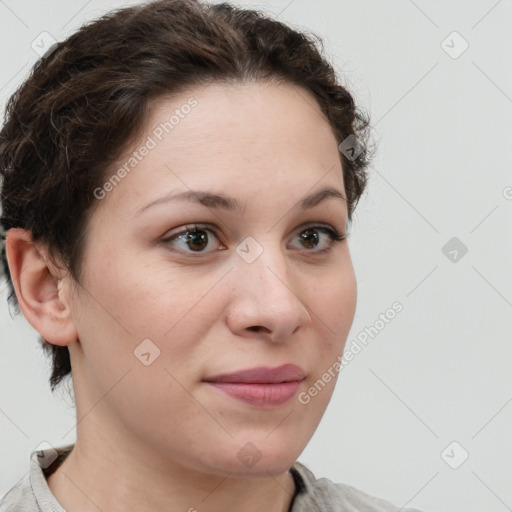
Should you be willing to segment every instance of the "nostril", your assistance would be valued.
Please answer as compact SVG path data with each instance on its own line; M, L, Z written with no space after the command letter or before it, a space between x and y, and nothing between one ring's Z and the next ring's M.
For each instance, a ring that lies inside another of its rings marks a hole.
M254 332L261 332L269 333L273 332L269 329L263 326L254 325L256 326L251 326L247 328L249 331Z

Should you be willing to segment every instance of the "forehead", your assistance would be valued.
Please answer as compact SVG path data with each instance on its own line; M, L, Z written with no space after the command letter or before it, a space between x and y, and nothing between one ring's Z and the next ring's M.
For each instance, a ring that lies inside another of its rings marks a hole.
M282 84L251 82L240 84L225 84L215 83L192 88L182 93L160 98L150 103L149 113L138 141L112 166L109 177L124 167L122 183L115 186L109 197L117 202L127 201L135 206L142 200L168 189L212 188L231 189L232 196L251 189L255 191L270 187L288 190L298 187L302 197L318 180L344 191L340 157L334 133L313 94L301 87L286 83Z
M286 144L309 148L327 145L335 139L330 125L313 94L304 88L288 83L260 82L246 82L242 83L212 83L205 86L196 87L173 97L162 97L153 101L150 105L145 135L152 134L158 139L178 146L183 142L182 149L192 144L203 145L216 144L220 147L232 147L232 143L248 143L237 148L249 152L254 144L264 143L269 149L279 144Z

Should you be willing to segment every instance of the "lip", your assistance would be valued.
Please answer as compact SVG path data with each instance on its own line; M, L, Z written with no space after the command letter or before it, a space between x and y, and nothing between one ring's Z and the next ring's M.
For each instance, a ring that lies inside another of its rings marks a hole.
M262 366L214 376L202 379L207 382L226 383L241 383L264 384L272 384L295 381L299 381L304 379L306 375L305 371L299 366L291 364L285 364L278 367L270 367Z
M281 405L287 402L296 395L302 381L306 376L304 370L296 365L287 364L275 368L265 367L258 367L215 376L204 379L204 382L234 398L245 402L262 409L270 409Z

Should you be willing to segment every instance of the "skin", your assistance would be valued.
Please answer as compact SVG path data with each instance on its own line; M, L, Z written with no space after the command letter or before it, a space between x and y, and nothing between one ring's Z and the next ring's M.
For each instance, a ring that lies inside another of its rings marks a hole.
M127 155L141 146L156 125L165 120L192 95L199 104L103 199L97 202L88 227L82 283L77 286L64 270L51 261L44 246L32 243L29 232L12 228L7 239L8 259L22 313L48 342L69 347L77 409L77 444L67 459L47 480L51 491L68 512L107 510L140 511L233 510L283 512L288 510L295 487L289 469L308 443L318 425L334 390L335 377L305 406L296 398L267 411L230 397L202 381L205 377L261 365L274 367L288 362L301 366L307 375L298 392L306 391L331 367L343 350L354 316L356 305L356 282L347 241L336 242L323 255L317 250L329 247L329 236L318 231L318 246L303 245L299 236L307 223L330 225L345 234L348 212L345 200L330 197L308 211L297 207L304 196L328 185L345 195L340 157L335 136L313 95L296 85L257 82L231 85L212 84L155 102L144 133ZM247 203L242 215L188 201L163 202L137 214L138 209L172 191L186 191L190 189L225 193ZM208 243L199 256L182 240L160 241L194 223L209 224ZM132 353L144 339L153 340L161 355L145 367ZM255 239L264 252L249 264L235 250L248 235ZM251 468L242 464L236 454L250 441L262 456Z

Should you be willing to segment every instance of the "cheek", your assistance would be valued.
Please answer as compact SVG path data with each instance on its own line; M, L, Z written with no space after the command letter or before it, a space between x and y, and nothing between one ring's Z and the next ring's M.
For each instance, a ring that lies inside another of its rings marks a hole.
M325 340L327 344L328 353L342 350L352 325L355 313L357 300L357 284L352 265L349 264L342 267L340 271L330 273L329 278L324 279L321 285L316 291L311 307L314 313L318 315L317 321L324 325L327 334Z
M152 264L144 262L145 256L136 257L135 251L131 257L120 254L111 262L93 275L90 281L90 286L101 299L106 311L123 327L136 338L154 336L159 338L181 320L200 298L202 289L209 283L198 282L197 276L189 276L186 270L174 268L167 263ZM207 276L202 281L208 281ZM194 286L190 285L192 279Z
M317 335L312 337L313 343L307 347L308 355L307 360L311 362L311 374L305 387L300 403L311 412L316 411L311 415L319 419L332 396L339 374L339 364L354 318L357 299L357 285L352 265L345 265L340 271L331 273L330 278L322 281L315 293L311 308L316 315Z
M211 301L201 301L205 288L214 284L219 279L210 275L201 280L196 276L193 287L187 285L191 276L182 275L175 271L172 280L168 272L134 266L119 257L116 265L104 265L101 271L90 275L77 304L76 323L83 355L83 377L82 388L88 387L92 404L108 392L110 398L104 403L125 417L126 423L143 424L142 418L152 418L151 423L158 420L161 403L168 403L174 409L193 415L198 414L197 408L187 392L178 383L185 383L195 375L200 341L204 336L208 323L212 321ZM168 416L165 421L171 424L180 422ZM149 354L145 361L143 354Z
M168 262L152 264L140 263L144 258L129 258L121 254L104 265L97 265L98 272L89 273L83 303L80 307L84 314L79 326L79 335L83 339L84 351L92 364L96 365L99 371L121 371L120 368L130 368L133 364L140 365L134 352L140 346L148 346L157 357L154 364L167 368L175 368L179 362L188 361L193 364L195 352L208 329L219 315L211 298L216 294L211 292L222 277L222 273L200 271L191 268L175 267ZM150 344L142 345L143 340L149 340L156 346ZM109 344L103 343L108 338Z

